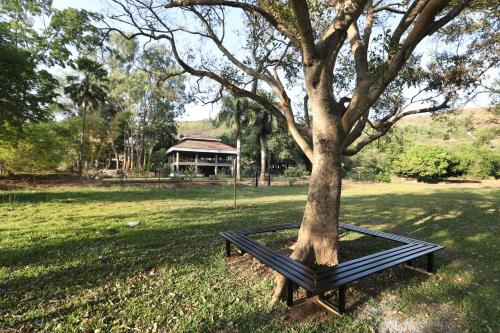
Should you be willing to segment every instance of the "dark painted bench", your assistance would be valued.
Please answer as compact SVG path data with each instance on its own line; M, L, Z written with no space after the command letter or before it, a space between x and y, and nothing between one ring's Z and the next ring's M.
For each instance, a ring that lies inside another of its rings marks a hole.
M319 296L318 300L321 304L338 313L345 313L345 289L348 284L373 274L401 264L412 265L413 260L423 256L427 256L427 272L434 272L433 253L444 248L442 246L414 239L352 225L340 223L339 227L346 230L403 243L403 245L342 263L332 267L328 267L321 270L315 270L289 257L254 240L249 236L256 234L291 229L300 227L300 223L294 223L250 228L218 233L226 240L226 256L231 256L231 244L237 247L241 253L247 253L287 278L287 305L292 306L294 302L293 295L295 285L305 288L307 297ZM334 289L338 290L338 302L337 306L329 302L325 293Z

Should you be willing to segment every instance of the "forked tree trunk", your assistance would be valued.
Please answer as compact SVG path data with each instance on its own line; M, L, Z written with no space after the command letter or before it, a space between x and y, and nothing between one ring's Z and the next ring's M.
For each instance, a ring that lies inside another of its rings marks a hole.
M239 129L237 130L236 145L237 152L236 161L236 181L241 181L241 130Z
M342 140L340 118L325 99L321 97L314 99L310 96L314 113L313 122L313 139L314 149L312 163L312 171L309 183L308 197L297 241L294 246L291 258L310 266L314 263L331 266L338 264L338 225L341 190L341 138ZM273 299L273 303L285 297L285 277L277 275L277 286Z

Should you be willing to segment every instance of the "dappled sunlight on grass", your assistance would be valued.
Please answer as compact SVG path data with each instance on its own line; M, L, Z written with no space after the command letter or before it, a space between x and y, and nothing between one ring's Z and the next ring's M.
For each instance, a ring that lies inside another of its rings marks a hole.
M499 330L499 268L498 248L500 191L496 189L454 189L450 186L436 186L424 184L348 184L343 191L341 218L345 222L443 244L448 248L436 256L438 274L429 277L398 268L351 285L350 293L356 296L354 312L341 318L335 317L326 322L288 322L284 305L272 311L267 308L273 286L272 279L246 274L240 279L230 270L223 254L223 243L216 233L220 231L260 225L300 221L308 190L301 186L259 189L243 188L238 190L238 209L232 209L232 190L228 188L204 189L111 188L105 189L55 189L0 193L0 330L8 328L49 331L78 331L83 329L146 330L156 326L167 331L326 331L369 331L381 319L357 317L366 306L375 306L392 296L398 301L387 302L387 309L401 312L405 316L432 314L433 306L457 317L456 327L480 331ZM376 251L391 244L377 244L358 235L344 238L340 256L357 256ZM296 232L260 236L263 242L284 251ZM128 227L127 222L140 221L137 227Z

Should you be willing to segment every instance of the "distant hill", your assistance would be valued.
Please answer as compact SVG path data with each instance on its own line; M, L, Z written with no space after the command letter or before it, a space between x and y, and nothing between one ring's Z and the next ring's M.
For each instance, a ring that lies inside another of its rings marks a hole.
M444 145L454 145L462 143L470 143L477 139L483 132L495 130L500 131L500 116L487 111L481 108L469 108L461 111L441 113L438 117L427 114L410 116L397 123L396 127L405 129L405 135L408 140L417 143L424 143ZM225 125L215 129L209 120L198 120L196 121L182 121L178 122L178 133L183 135L198 134L213 136L217 137L230 130ZM500 135L497 135L491 142L491 146L500 149Z
M471 143L478 140L482 136L491 136L490 146L494 148L500 149L500 116L481 108L470 108L459 111L447 112L436 115L432 115L426 114L410 116L397 123L397 128L404 128L406 138L415 143L426 143L444 145L455 145L463 143Z
M228 128L224 125L219 127L215 127L211 124L210 120L206 120L186 121L178 121L178 135L189 135L198 134L211 136L218 137L227 132Z

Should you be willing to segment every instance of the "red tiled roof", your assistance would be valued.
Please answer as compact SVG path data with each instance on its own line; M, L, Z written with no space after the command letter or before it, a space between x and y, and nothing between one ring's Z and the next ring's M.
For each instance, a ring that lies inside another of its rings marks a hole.
M179 138L179 142L190 139L195 140L212 141L216 141L220 142L221 140L218 138L205 135L195 134L191 134L193 135L186 135L182 137Z
M227 152L236 153L236 149L219 141L206 141L198 139L192 139L186 138L180 142L169 149L169 151L188 149L203 151L222 151Z

